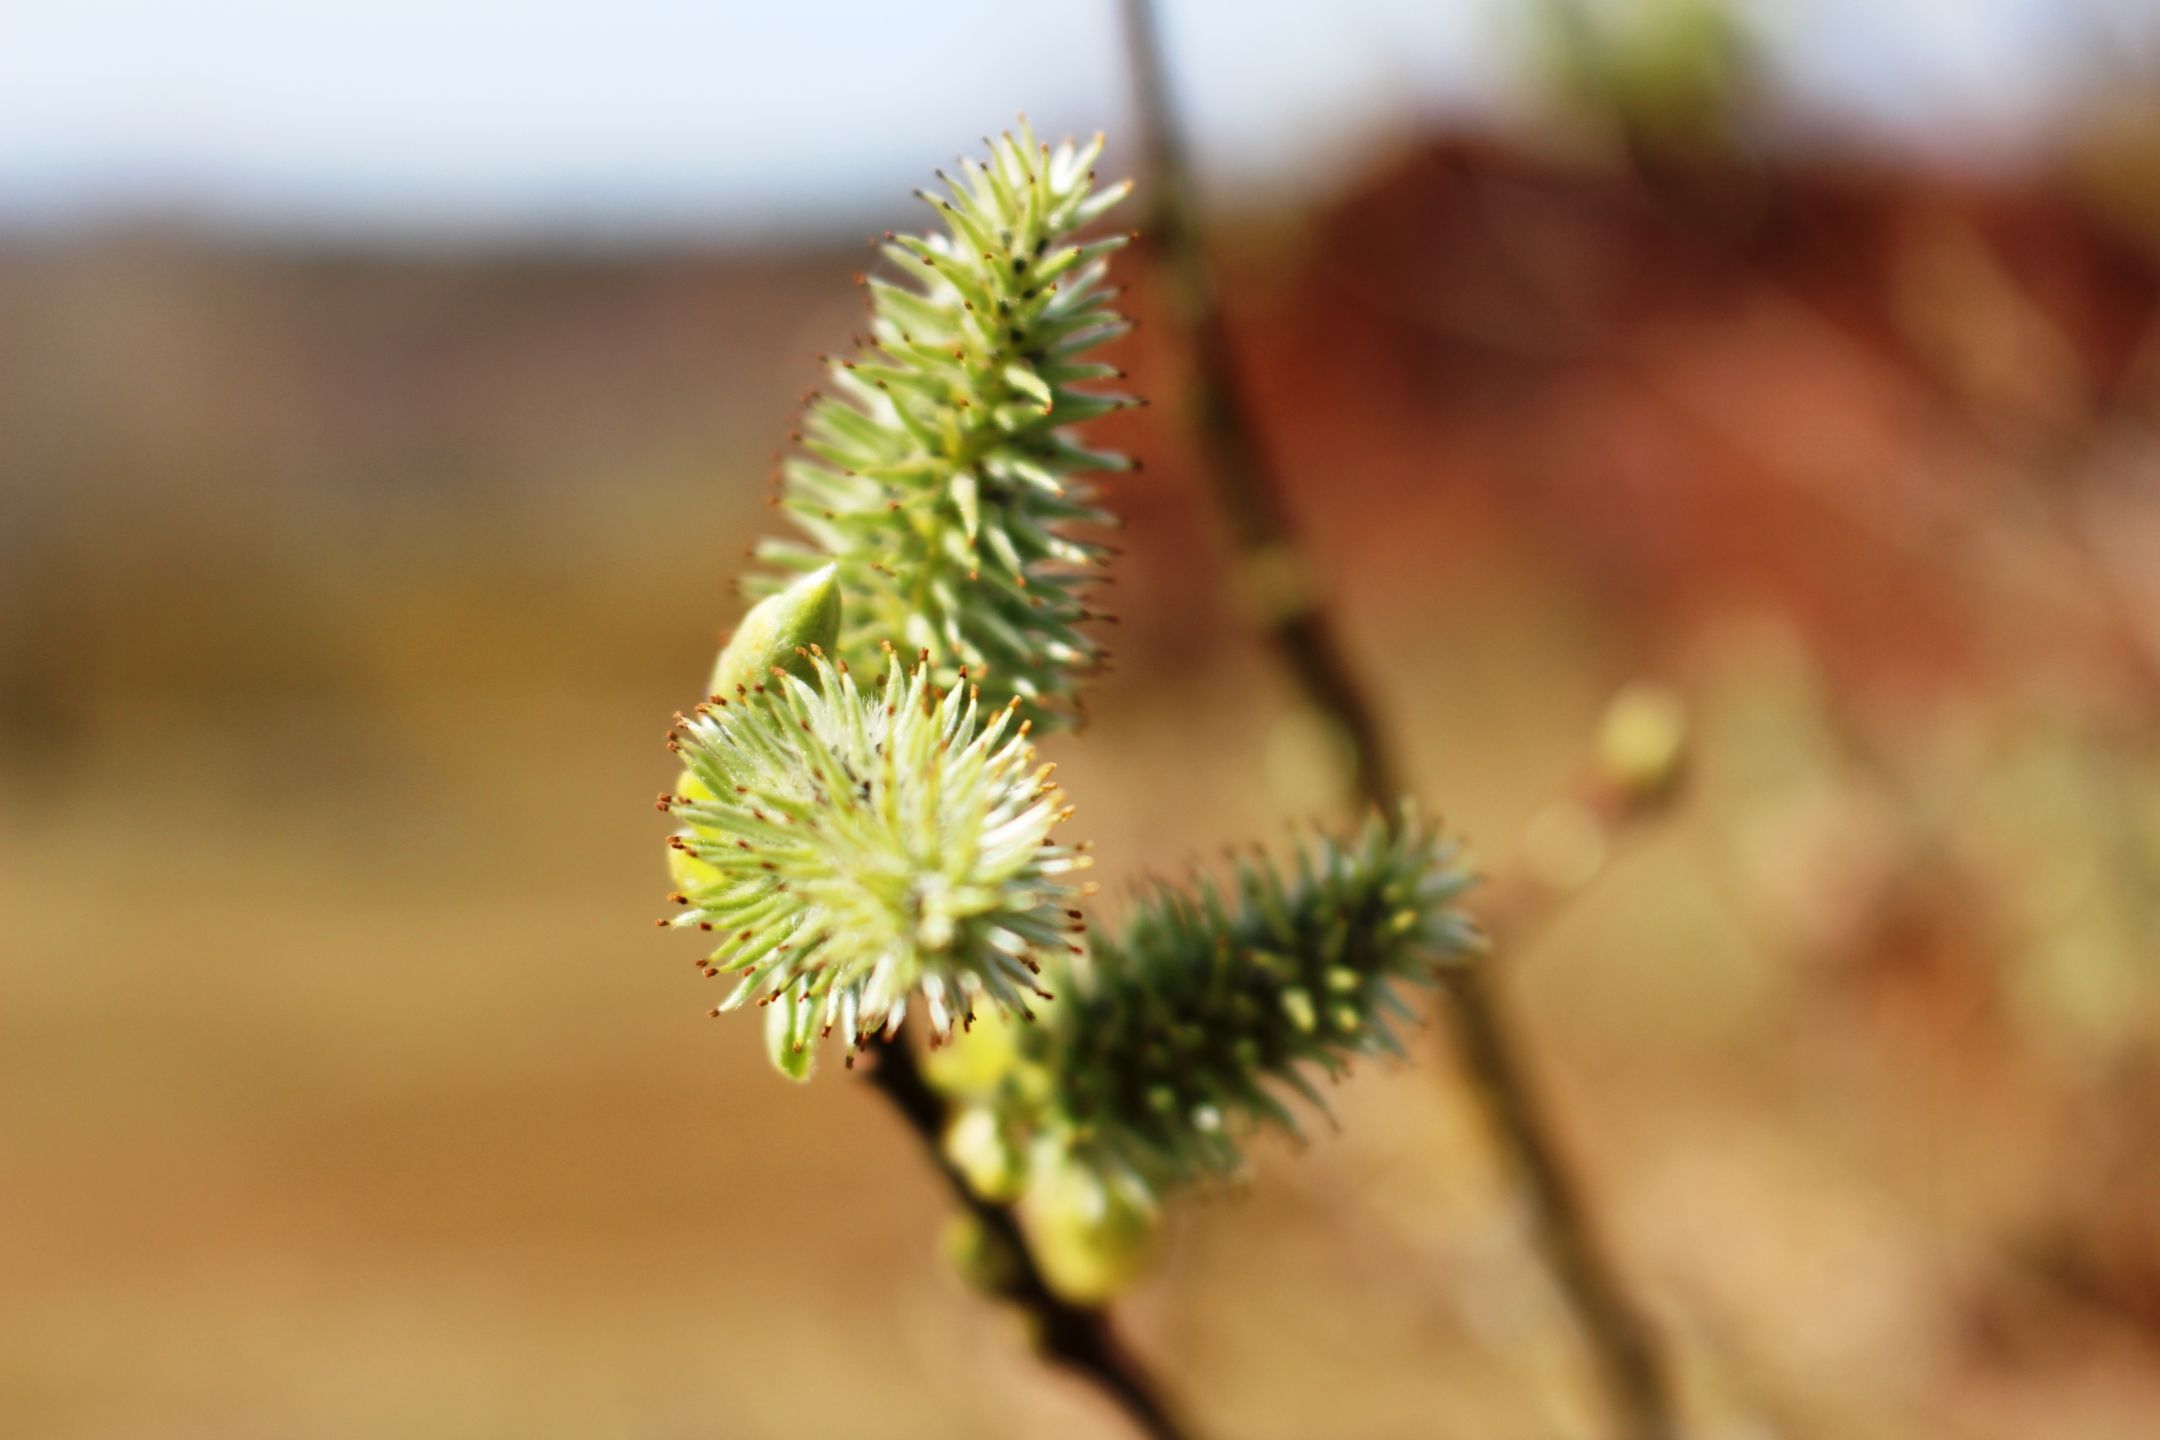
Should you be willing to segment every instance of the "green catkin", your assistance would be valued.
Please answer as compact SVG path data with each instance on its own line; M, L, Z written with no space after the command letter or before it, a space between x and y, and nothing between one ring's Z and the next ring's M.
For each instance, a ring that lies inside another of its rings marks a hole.
M1100 135L1085 147L1039 144L1023 121L1018 132L989 141L986 161L963 160L944 197L918 191L946 227L926 237L888 235L883 250L903 278L870 280L871 333L847 357L828 359L831 386L812 398L797 439L801 453L783 464L778 499L806 538L768 541L757 552L774 570L747 583L755 594L771 590L795 573L834 563L849 605L838 654L859 665L873 662L882 641L928 652L938 682L950 685L964 667L992 709L1015 696L1038 725L1072 719L1076 690L1102 659L1084 624L1095 617L1084 598L1107 551L1077 531L1114 523L1095 503L1089 473L1130 468L1124 457L1089 449L1073 435L1073 426L1140 402L1091 387L1122 374L1087 353L1129 328L1110 305L1106 257L1129 238L1118 234L1083 244L1072 238L1129 192L1129 183L1094 189Z
M973 1018L979 1001L1020 1015L1047 993L1036 979L1045 959L1072 949L1069 907L1090 857L1051 839L1051 830L1070 814L1010 705L986 713L971 686L935 687L926 662L909 667L889 654L878 686L862 687L846 668L811 650L806 679L774 666L762 683L715 697L679 720L670 742L685 764L685 777L659 805L683 824L671 838L677 926L712 933L718 942L701 963L707 974L739 977L716 1015L751 1000L783 1007L767 1036L783 1072L803 1079L811 1041L836 1030L856 1045L893 1031L917 1007L934 1038Z
M1452 844L1407 812L1396 828L1374 818L1350 844L1321 836L1301 846L1288 873L1256 858L1238 861L1228 889L1207 879L1184 891L1164 887L1141 901L1117 938L1096 936L1089 954L1056 978L1062 997L1039 1025L1018 1035L1020 1055L1036 1069L1036 1124L1066 1137L1076 1154L1135 1171L1160 1188L1238 1169L1239 1131L1267 1122L1298 1132L1297 1119L1273 1090L1279 1086L1321 1105L1311 1072L1333 1077L1358 1055L1401 1053L1389 1021L1409 1016L1395 983L1430 983L1434 965L1482 945L1474 922L1452 902L1472 883Z

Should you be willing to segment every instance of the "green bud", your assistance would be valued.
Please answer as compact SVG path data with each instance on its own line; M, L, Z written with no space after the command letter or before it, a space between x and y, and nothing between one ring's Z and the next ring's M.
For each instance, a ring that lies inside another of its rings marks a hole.
M1596 742L1596 771L1629 800L1639 803L1662 798L1678 781L1688 746L1688 718L1683 700L1671 687L1648 681L1631 684L1614 696L1601 721Z
M763 683L775 666L808 681L813 675L807 652L833 650L840 632L842 606L836 566L828 564L801 577L758 603L748 612L720 654L711 676L709 693L725 695Z

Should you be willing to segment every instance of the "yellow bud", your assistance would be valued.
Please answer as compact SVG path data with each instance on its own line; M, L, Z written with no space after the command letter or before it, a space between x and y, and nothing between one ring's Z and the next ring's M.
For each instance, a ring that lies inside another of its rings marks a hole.
M1275 544L1254 551L1243 562L1236 579L1238 593L1254 619L1273 624L1311 608L1318 589L1302 556L1289 545Z
M960 1111L946 1130L942 1146L947 1157L978 1195L1004 1205L1018 1199L1027 1185L1026 1159L1008 1134L997 1113L985 1106L970 1106Z
M1627 685L1610 702L1602 719L1596 741L1597 772L1633 802L1660 798L1678 779L1688 742L1687 714L1681 697L1671 686L1645 681Z
M978 1012L974 1025L962 1029L956 1028L951 1040L925 1057L924 1072L933 1086L949 1096L980 1097L992 1093L1015 1071L1019 1059L1012 1022L997 1010L987 1007Z
M1100 1170L1061 1150L1037 1163L1035 1179L1018 1210L1045 1279L1058 1294L1076 1304L1103 1304L1136 1283L1151 1267L1160 1249L1161 1212L1151 1192L1132 1173L1119 1169Z

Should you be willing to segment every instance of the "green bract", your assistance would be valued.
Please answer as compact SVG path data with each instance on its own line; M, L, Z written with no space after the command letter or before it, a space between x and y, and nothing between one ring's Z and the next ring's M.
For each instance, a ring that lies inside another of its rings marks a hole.
M1069 238L1127 194L1128 184L1092 190L1101 136L1085 147L1039 145L1024 124L991 143L987 163L964 159L947 198L917 192L938 210L947 230L924 238L888 235L885 250L907 279L871 279L871 333L848 358L830 360L832 387L812 399L797 439L803 452L783 466L781 499L808 541L769 541L758 552L786 573L836 563L850 605L838 653L859 665L874 662L876 645L889 638L927 652L942 683L967 669L992 707L1018 696L1039 723L1068 719L1077 684L1099 661L1098 647L1079 627L1091 617L1082 594L1105 549L1072 533L1072 526L1112 523L1093 503L1085 472L1128 468L1124 458L1083 447L1071 426L1138 402L1081 387L1122 372L1083 357L1128 326L1108 305L1105 258L1126 235L1076 245ZM754 591L780 585L785 575L749 581Z
M715 1015L752 998L782 1006L769 1035L784 1071L807 1074L809 1041L836 1029L856 1044L895 1029L916 999L934 1037L971 1018L979 998L1024 1014L1045 954L1066 954L1077 919L1067 908L1088 857L1049 838L1068 811L1029 743L1015 703L986 712L972 686L935 687L927 662L909 668L890 656L878 686L860 687L844 666L810 650L806 679L774 667L763 683L714 698L679 720L669 742L686 764L686 780L660 803L684 825L672 838L680 913L673 922L721 936L702 966L741 979Z
M1351 845L1322 836L1301 847L1289 875L1261 861L1240 861L1229 890L1206 880L1187 893L1165 887L1144 900L1116 939L1097 936L1088 956L1058 980L1062 998L1045 1012L1045 1024L1019 1032L1021 1056L1047 1077L1013 1090L1047 1090L1037 1123L1113 1165L1127 1165L1159 1185L1235 1170L1241 1159L1234 1132L1255 1119L1297 1129L1295 1118L1268 1086L1275 1081L1319 1104L1305 1067L1335 1074L1359 1053L1400 1053L1387 1019L1410 1014L1393 990L1396 981L1430 982L1434 965L1482 944L1474 923L1451 903L1472 881L1436 830L1406 813L1396 828L1374 818Z
M811 656L836 647L841 623L842 605L836 567L827 564L798 579L752 607L717 657L709 686L711 693L729 696L745 685L759 683L776 666L806 680L811 677Z

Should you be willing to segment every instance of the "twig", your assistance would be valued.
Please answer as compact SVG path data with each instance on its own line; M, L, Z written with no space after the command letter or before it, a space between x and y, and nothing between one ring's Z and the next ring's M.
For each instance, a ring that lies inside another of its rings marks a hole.
M1400 771L1357 675L1336 637L1285 502L1283 487L1270 464L1238 384L1230 341L1198 229L1184 141L1171 103L1152 6L1145 0L1124 0L1124 25L1151 179L1150 210L1144 229L1169 276L1171 304L1191 351L1191 397L1207 474L1232 532L1239 590L1264 636L1281 654L1316 709L1340 728L1353 758L1353 788L1390 813L1401 793Z
M944 1099L927 1084L904 1034L877 1047L867 1079L915 1132L957 1198L1011 1264L996 1294L1026 1314L1036 1344L1046 1358L1066 1366L1115 1402L1149 1440L1192 1440L1193 1433L1175 1416L1157 1381L1119 1338L1105 1309L1075 1305L1056 1295L1044 1278L1011 1211L976 1194L944 1154L942 1139L947 1116Z
M1553 1138L1550 1121L1526 1072L1489 967L1474 960L1439 967L1438 973L1453 1002L1448 1008L1465 1066L1489 1120L1514 1165L1531 1203L1543 1250L1590 1343L1620 1416L1625 1440L1671 1440L1675 1433L1669 1388L1655 1336L1628 1295L1588 1218L1579 1188Z
M1518 968L1531 941L1610 866L1613 853L1626 841L1671 813L1683 788L1674 781L1653 785L1628 784L1592 766L1541 808L1514 854L1481 879L1476 907L1480 924L1495 949L1512 957ZM1588 852L1556 864L1534 841L1541 826L1563 824L1572 833L1572 844Z
M1173 307L1191 348L1195 407L1203 457L1238 550L1240 575L1265 636L1281 655L1314 708L1337 723L1352 750L1355 792L1386 815L1395 813L1399 795L1398 769L1361 681L1341 649L1295 534L1279 477L1271 467L1236 381L1229 341L1197 226L1187 156L1163 61L1155 7L1147 0L1122 0L1125 34L1152 183L1151 236L1170 277ZM1532 1202L1540 1243L1594 1350L1630 1440L1666 1440L1673 1434L1668 1386L1651 1331L1625 1294L1593 1231L1528 1079L1481 958L1442 968L1464 1061L1477 1093Z

